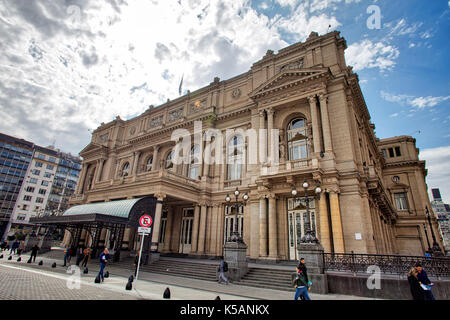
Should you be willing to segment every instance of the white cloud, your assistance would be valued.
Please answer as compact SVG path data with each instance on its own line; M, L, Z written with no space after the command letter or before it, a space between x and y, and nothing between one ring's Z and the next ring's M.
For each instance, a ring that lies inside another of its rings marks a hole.
M395 114L392 114L388 117L394 118L392 117L396 117L400 114L398 113L393 113Z
M380 92L382 98L387 101L397 103L403 105L408 105L418 109L423 109L429 107L433 107L441 103L450 99L450 96L443 96L435 97L431 96L423 97L417 97L410 95L397 95L393 94L383 91Z
M396 47L380 42L375 43L366 39L349 46L345 53L347 63L352 66L353 66L355 71L372 68L379 68L380 71L392 70L396 63L396 59L399 57L400 53Z
M426 167L428 170L428 175L426 179L428 187L428 191L431 192L431 188L439 188L444 201L450 202L450 185L448 182L450 179L450 146L441 147L429 149L425 149L420 151L419 158L426 161Z

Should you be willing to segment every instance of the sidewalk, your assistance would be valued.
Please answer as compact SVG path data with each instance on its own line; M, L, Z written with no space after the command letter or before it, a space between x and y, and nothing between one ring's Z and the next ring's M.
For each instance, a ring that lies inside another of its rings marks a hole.
M214 282L194 279L188 279L175 275L168 275L146 272L139 272L139 279L133 282L133 291L126 291L125 288L128 278L133 272L132 268L116 267L113 264L106 267L110 274L110 278L106 279L104 283L95 285L94 280L99 270L99 265L95 263L88 264L89 273L87 275L81 274L81 281L87 285L91 285L121 293L131 294L140 299L162 299L165 290L168 286L172 294L171 299L194 300L210 300L215 299L218 295L223 300L292 300L295 293L278 290L258 288L241 285L231 284L227 285ZM66 272L67 268L62 267L63 263L61 259L42 257L38 257L35 264L26 264L30 254L22 254L22 262L17 262L17 256L14 257L12 261L7 261L8 255L4 254L4 258L0 260L0 264L4 264L25 269L34 270L38 270L47 274L68 277L71 275ZM312 300L372 300L374 299L353 296L334 294L330 294L324 295L311 293L310 295ZM44 262L44 266L38 266L37 263L42 260ZM53 262L57 263L57 268L50 268ZM71 264L74 265L74 259ZM82 273L83 268L80 268Z

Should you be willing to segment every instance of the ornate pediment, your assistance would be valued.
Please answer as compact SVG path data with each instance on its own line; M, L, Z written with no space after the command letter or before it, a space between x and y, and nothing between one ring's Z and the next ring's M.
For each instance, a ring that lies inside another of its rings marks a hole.
M296 86L317 79L322 78L326 78L331 76L331 74L327 68L312 68L292 69L287 67L281 69L280 72L268 80L253 91L249 96L254 100L262 98L270 93Z
M99 152L107 148L107 147L104 146L96 143L91 142L91 143L86 146L80 153L81 156L85 155L92 152Z

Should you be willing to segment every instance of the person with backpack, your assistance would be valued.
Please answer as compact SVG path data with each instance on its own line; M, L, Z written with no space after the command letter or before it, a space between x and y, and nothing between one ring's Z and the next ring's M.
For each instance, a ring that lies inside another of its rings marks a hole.
M229 284L229 280L225 277L225 272L228 272L228 265L226 261L225 262L223 255L221 258L220 266L218 267L219 275L218 283L220 284L222 282L222 278L226 283L227 285Z
M298 300L299 296L300 297L304 298L301 300L311 300L308 293L309 286L304 273L302 270L298 270L297 275L293 281L293 285L296 289L294 300Z

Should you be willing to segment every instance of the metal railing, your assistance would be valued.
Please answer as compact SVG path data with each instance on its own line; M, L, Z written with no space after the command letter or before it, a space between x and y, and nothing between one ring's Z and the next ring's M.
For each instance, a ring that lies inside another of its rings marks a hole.
M407 256L397 255L359 254L349 253L351 254L333 253L323 253L324 271L333 271L359 273L367 273L368 267L371 266L376 266L380 268L381 273L385 274L402 275L406 275L413 266L419 261L429 276L442 277L450 278L450 258L442 257Z

